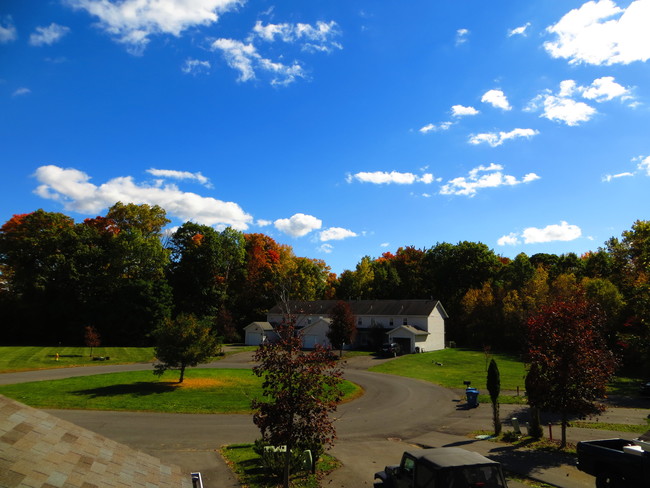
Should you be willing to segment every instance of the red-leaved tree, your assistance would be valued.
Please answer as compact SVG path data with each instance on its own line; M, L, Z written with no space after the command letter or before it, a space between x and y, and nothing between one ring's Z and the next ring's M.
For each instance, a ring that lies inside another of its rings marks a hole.
M342 357L342 349L345 344L351 344L354 340L357 330L355 317L348 303L344 301L338 301L331 311L330 317L331 321L329 330L327 336L334 349L339 349L339 357Z
M606 316L594 305L590 303L580 293L569 300L556 300L528 320L528 343L527 360L535 372L535 388L528 392L530 404L541 409L561 414L562 428L561 447L566 446L566 428L570 415L583 416L603 411L603 406L597 402L606 395L606 386L616 369L616 361L613 353L607 348L602 332Z
M285 325L279 329L280 338L279 342L262 344L253 358L259 364L252 369L257 376L263 378L263 399L252 401L252 407L255 411L253 420L260 430L264 441L274 446L286 446L283 480L283 487L289 487L291 449L311 449L315 461L326 447L331 446L336 436L333 420L328 414L335 411L342 395L339 385L341 381L342 371L337 367L329 349L318 346L311 352L301 352L301 340L296 335L293 325Z
M85 345L90 348L90 357L94 356L93 355L93 348L101 346L101 338L99 334L94 326L85 326L84 331L84 335Z

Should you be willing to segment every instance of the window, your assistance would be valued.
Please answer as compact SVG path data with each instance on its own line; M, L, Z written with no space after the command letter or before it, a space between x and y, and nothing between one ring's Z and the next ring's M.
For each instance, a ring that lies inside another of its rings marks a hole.
M390 318L389 325L392 327L394 325L394 321L393 318Z
M358 317L357 325L360 326L362 325L362 318L360 317Z
M312 323L312 319L310 316L307 320L308 325Z
M407 325L408 323L407 317L404 317L403 320L403 325Z

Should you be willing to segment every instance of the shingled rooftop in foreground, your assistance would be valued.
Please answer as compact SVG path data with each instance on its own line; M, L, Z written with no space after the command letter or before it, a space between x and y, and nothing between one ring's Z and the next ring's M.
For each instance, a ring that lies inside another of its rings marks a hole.
M0 486L9 488L26 486L33 487L97 488L110 487L158 487L191 488L192 484L189 473L183 474L179 467L164 464L158 459L63 420L0 395Z

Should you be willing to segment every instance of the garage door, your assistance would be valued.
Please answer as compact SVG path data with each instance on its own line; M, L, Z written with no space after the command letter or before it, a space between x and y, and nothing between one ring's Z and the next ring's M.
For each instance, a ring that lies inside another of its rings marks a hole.
M257 332L247 332L246 335L245 345L260 345L261 343L262 337L261 333Z

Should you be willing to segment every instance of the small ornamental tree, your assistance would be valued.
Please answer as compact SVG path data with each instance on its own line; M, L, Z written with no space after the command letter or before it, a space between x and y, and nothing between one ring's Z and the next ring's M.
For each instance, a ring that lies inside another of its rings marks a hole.
M492 404L493 414L493 422L495 434L496 436L500 435L502 429L502 425L500 420L498 399L501 387L500 374L496 361L492 358L488 366L487 380L487 388L489 392Z
M341 357L344 344L351 344L354 340L357 331L356 326L356 320L348 303L340 299L333 308L330 315L331 321L330 327L327 336L333 348L339 350L339 357Z
M525 386L529 407L529 435L535 439L541 439L543 435L543 431L540 418L540 404L544 397L545 392L543 383L540 378L539 368L537 364L531 364L525 379Z
M160 376L167 370L180 370L179 384L183 382L186 367L192 367L204 362L216 355L221 350L221 344L213 333L209 324L199 321L193 314L180 314L174 319L167 319L153 333L156 340L155 355L160 362L156 364L154 374Z
M101 338L99 334L94 326L86 326L84 329L84 341L86 346L90 348L90 357L94 356L93 355L93 348L101 345Z
M260 346L253 359L259 364L253 368L254 374L263 379L263 398L252 402L254 412L253 421L261 432L263 441L273 446L286 446L286 455L284 464L283 483L284 488L289 487L291 451L298 449L308 449L312 451L314 461L320 456L326 447L331 446L336 436L333 420L328 414L335 411L342 396L340 386L342 371L337 367L329 349L318 346L311 352L301 352L301 340L296 336L293 324L279 328L280 341L273 343L267 343Z
M528 320L528 346L527 357L531 368L535 368L534 376L529 383L536 385L528 392L529 404L561 415L562 429L561 447L566 447L566 429L570 415L584 416L602 411L604 407L596 401L605 396L607 383L612 377L616 367L616 361L612 352L608 350L602 333L605 317L596 306L589 303L580 293L569 300L563 299L556 300Z

